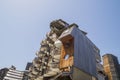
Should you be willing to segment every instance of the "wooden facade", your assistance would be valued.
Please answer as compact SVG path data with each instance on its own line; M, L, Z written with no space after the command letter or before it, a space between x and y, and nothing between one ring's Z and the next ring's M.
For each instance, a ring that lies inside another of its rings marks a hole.
M66 70L65 71L70 71L70 67L72 67L73 66L73 55L74 55L74 40L72 36L65 37L65 39L62 41L63 44L62 46L62 49L61 48L60 69ZM69 38L68 38L69 37Z

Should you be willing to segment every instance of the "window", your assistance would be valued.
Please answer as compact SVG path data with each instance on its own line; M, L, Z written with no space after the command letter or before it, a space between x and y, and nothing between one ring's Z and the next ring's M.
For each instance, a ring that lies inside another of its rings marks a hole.
M70 57L69 53L68 55L67 53L64 58L66 60Z

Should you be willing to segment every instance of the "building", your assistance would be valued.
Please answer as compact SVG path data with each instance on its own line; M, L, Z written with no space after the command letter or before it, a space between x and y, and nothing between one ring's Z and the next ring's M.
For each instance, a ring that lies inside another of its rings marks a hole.
M23 78L23 73L25 73L17 70L15 70L9 69L9 70L3 80L22 80Z
M97 64L96 68L97 66L97 76L98 80L108 80L106 75L105 74L104 69L102 64L98 63Z
M61 41L63 45L62 46L60 62L60 70L64 71L62 72L70 73L70 76L72 76L71 80L80 80L78 79L85 80L97 80L97 71L96 64L100 62L101 62L99 51L99 50L88 38L85 33L87 33L82 31L74 24L73 24L69 26L71 26L71 27L64 31L59 38Z
M119 63L117 57L112 54L107 54L103 55L103 64L104 70L106 74L107 75L109 80L120 80L119 66Z
M32 67L32 63L30 62L28 62L25 69L23 77L23 80L28 80L29 78L28 73L29 75L29 69L31 65Z
M4 80L23 80L24 71L23 73L23 71L15 70L17 69L13 66L10 68L9 68L6 74L3 79Z
M30 66L32 66L32 62L28 62L26 66L25 70L29 70Z
M64 21L60 19L58 20L56 20L50 23L50 27L51 31L46 34L46 37L41 43L40 51L39 49L36 53L36 56L32 62L33 65L29 68L29 74L30 80L51 80L49 79L56 80L64 80L62 79L69 80L105 80L106 75L104 74L103 67L100 63L101 63L101 60L100 51L96 46L96 45L92 43L92 42L86 35L87 33L83 31L78 28L78 25L74 24L74 23L69 25L69 24Z
M0 70L0 80L4 80L3 79L6 75L6 73L10 70L7 68L3 68L1 69Z

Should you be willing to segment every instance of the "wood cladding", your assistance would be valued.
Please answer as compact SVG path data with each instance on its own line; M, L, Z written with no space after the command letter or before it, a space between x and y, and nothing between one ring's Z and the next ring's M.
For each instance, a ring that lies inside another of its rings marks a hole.
M67 37L65 41L65 38L63 43L62 41L63 45L61 51L60 65L60 69L62 69L66 71L70 71L70 68L73 64L73 60L74 46L74 42L73 44L74 41L72 37L68 39Z

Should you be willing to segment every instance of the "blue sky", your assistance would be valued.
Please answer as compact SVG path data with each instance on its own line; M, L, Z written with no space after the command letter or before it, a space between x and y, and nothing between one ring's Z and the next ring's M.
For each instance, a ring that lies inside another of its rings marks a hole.
M54 20L58 19L62 19L69 23L69 24L74 23L78 24L80 29L84 30L84 31L88 32L88 36L98 47L101 51L101 55L105 54L106 53L111 53L118 57L120 62L120 38L119 34L120 30L120 0L0 0L0 68L6 67L10 67L12 65L16 66L18 70L24 70L27 63L33 60L35 56L35 52L40 49L40 43L42 39L44 39L46 34L49 30L49 23Z

